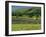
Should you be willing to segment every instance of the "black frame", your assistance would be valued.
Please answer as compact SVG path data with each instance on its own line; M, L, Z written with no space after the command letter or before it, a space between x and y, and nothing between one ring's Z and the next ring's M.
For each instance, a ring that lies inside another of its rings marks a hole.
M45 34L45 3L41 3L33 2L28 2L16 1L5 1L5 36L13 36L24 35L29 35L40 34ZM8 23L9 19L9 9L8 11L9 7L9 3L11 2L12 3L16 3L14 2L19 3L24 3L35 4L43 4L44 6L44 32L42 33L33 33L21 34L15 34L9 35L9 21Z

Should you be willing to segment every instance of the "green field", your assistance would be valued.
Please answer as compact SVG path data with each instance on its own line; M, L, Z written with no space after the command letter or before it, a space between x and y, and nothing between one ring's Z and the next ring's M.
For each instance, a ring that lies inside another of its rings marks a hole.
M40 24L12 24L12 31L16 31L25 30L40 30L41 28Z
M12 6L12 31L16 31L29 30L40 30L41 28L41 7L29 7L25 8L23 5L21 9L21 6ZM13 9L13 7L14 7L14 8Z

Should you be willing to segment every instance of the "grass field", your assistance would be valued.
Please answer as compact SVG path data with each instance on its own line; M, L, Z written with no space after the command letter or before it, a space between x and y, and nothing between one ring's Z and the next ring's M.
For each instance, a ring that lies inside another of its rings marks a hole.
M41 22L41 7L31 7L33 6L29 7L19 6L12 6L12 31L16 31L27 30L40 30L41 28L41 24L40 26Z
M16 31L25 30L40 30L41 28L40 24L12 24L12 31Z

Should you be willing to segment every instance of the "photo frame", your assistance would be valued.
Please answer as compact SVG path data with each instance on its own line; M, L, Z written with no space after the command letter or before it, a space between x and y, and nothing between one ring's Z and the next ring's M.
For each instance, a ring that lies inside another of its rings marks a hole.
M28 35L41 34L45 34L45 3L41 3L33 2L29 2L15 1L5 1L5 35L8 36L13 36L24 35Z

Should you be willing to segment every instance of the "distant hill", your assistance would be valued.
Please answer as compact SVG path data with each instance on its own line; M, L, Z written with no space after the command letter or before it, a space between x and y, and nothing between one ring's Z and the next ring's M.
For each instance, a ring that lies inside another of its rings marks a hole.
M12 11L15 12L17 10L22 10L20 9L25 10L33 7L27 6L12 6Z

